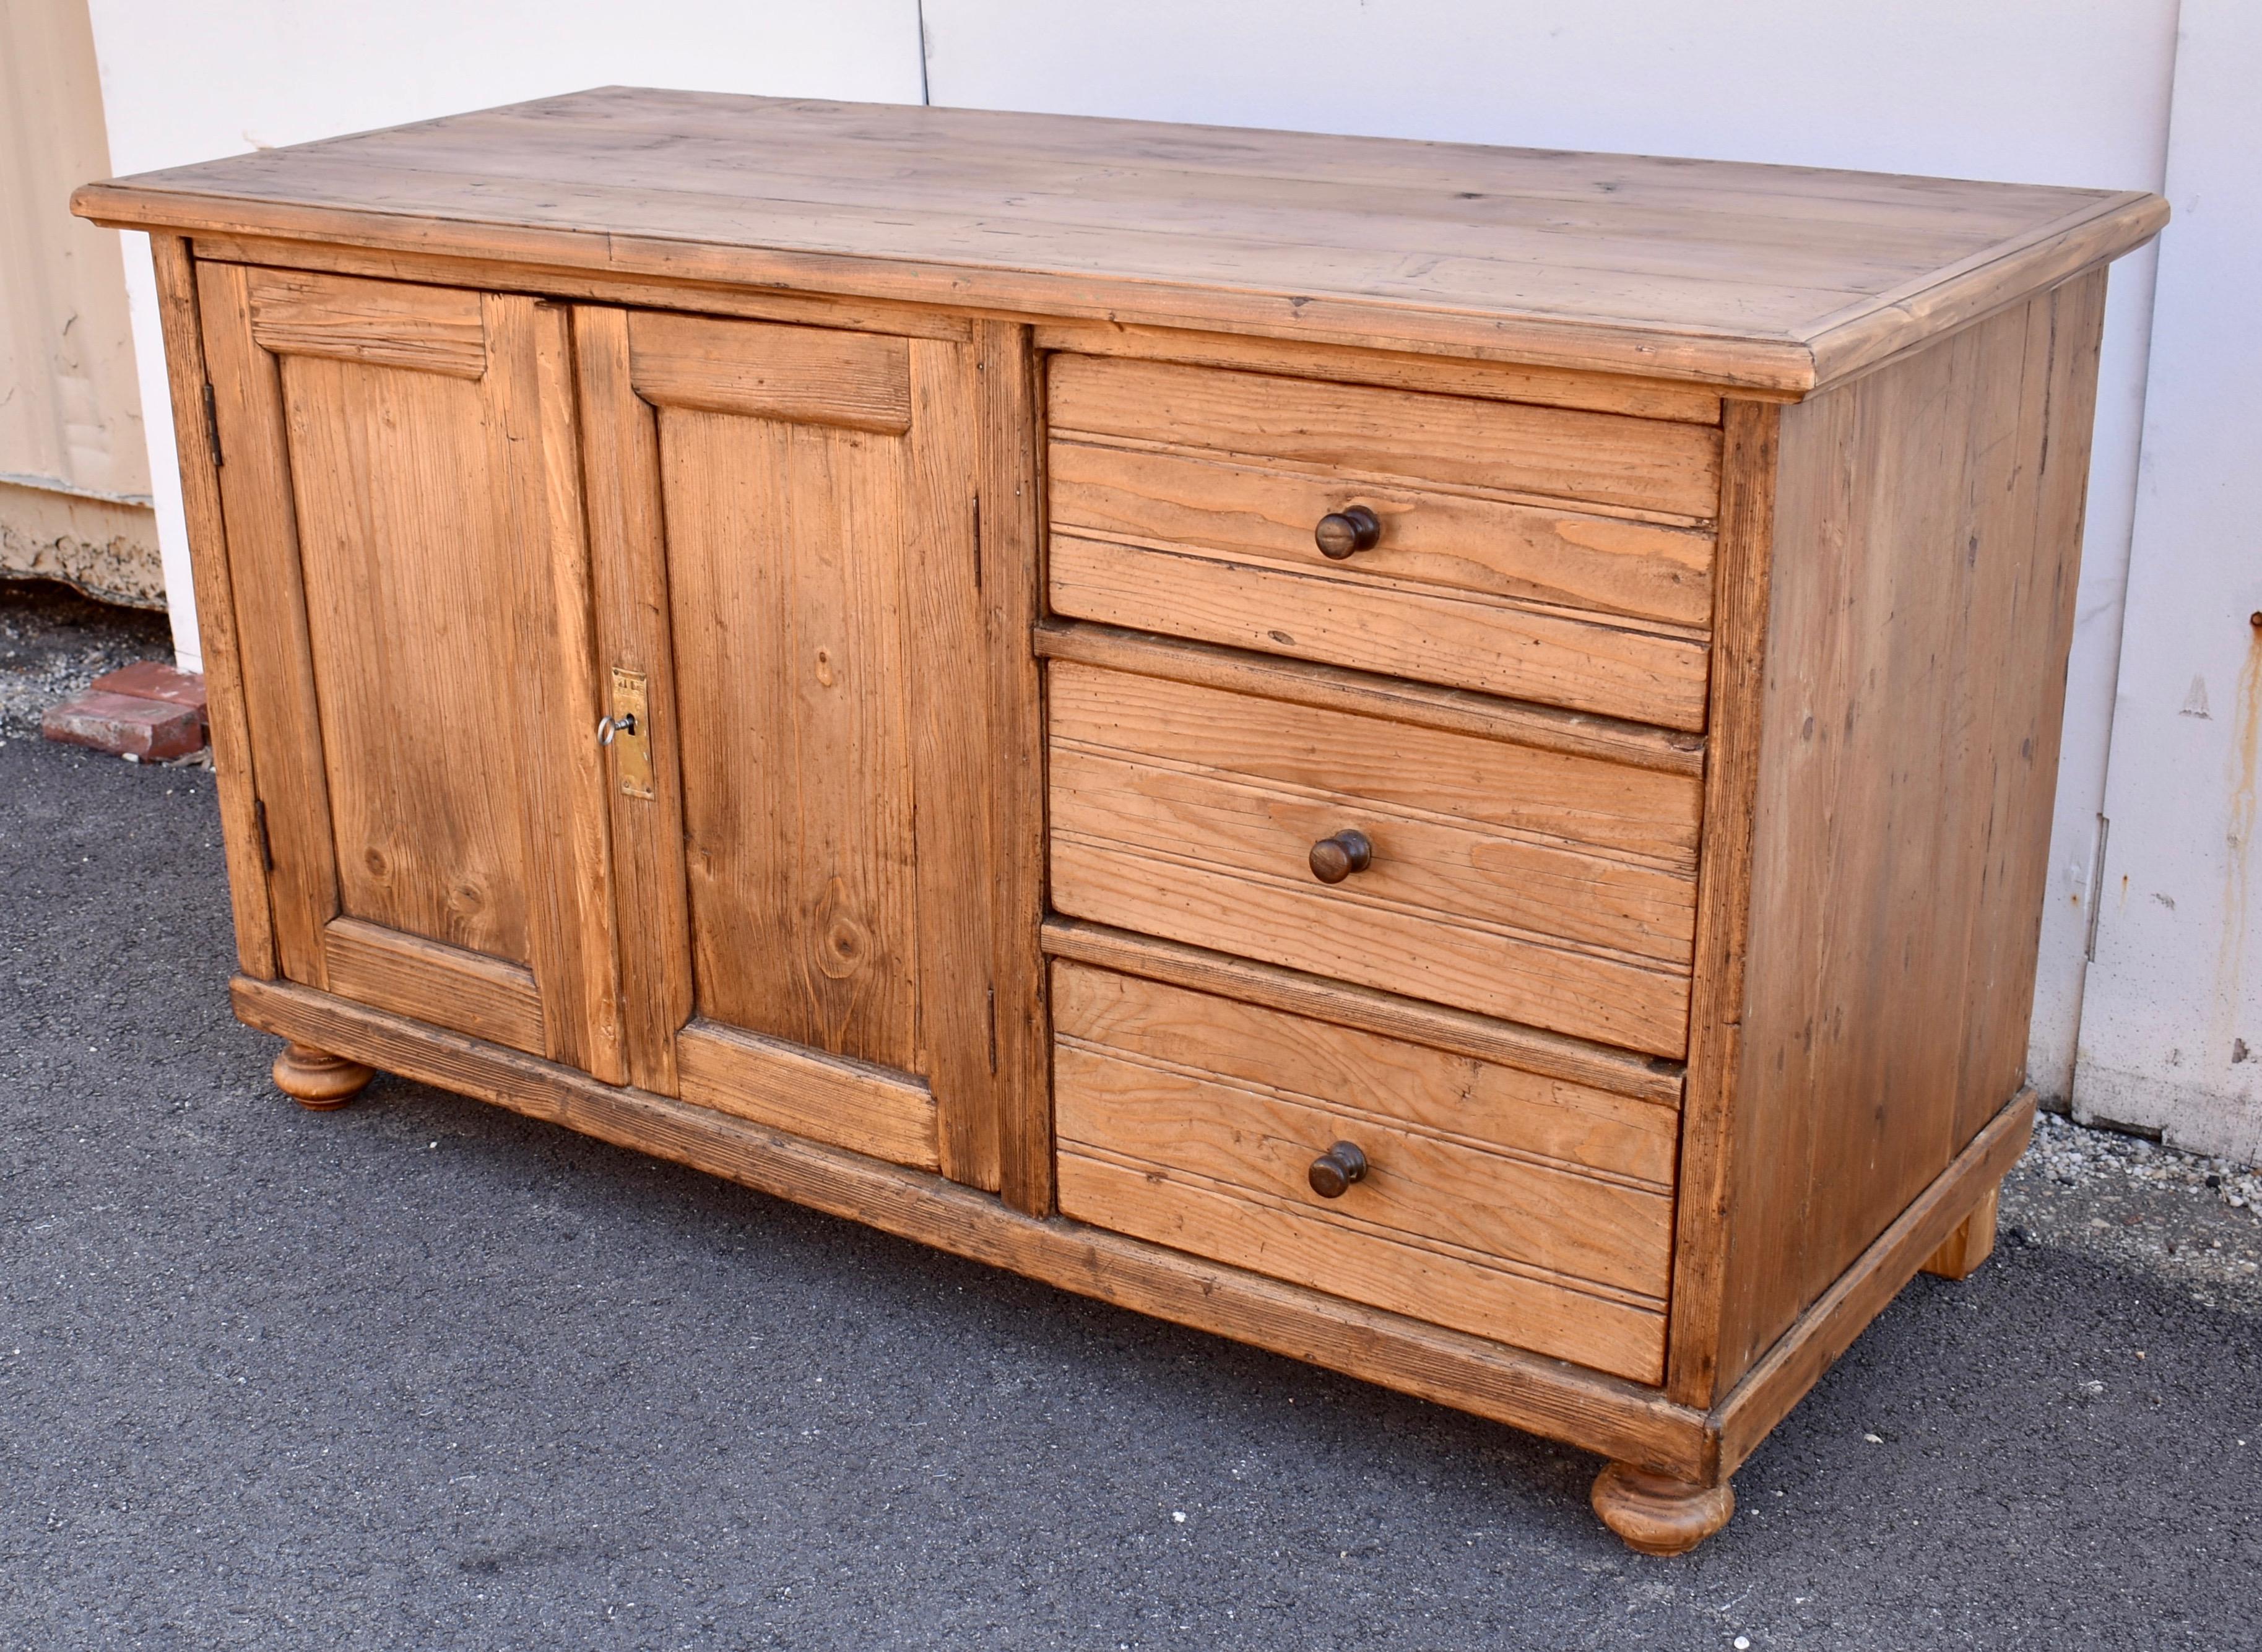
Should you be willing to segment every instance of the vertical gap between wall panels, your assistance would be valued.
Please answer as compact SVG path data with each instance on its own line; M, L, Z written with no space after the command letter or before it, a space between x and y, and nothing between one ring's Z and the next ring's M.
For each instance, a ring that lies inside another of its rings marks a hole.
M924 16L924 0L915 0L915 11L917 16L922 104L931 105L932 101L928 74L929 40Z

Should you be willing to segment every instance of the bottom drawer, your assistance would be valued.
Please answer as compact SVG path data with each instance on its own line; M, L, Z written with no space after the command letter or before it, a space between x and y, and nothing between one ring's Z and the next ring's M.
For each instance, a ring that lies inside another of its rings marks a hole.
M1063 1215L1317 1289L1642 1382L1662 1380L1677 1115L1675 1110L1439 1050L1064 960L1053 964L1059 1205ZM1312 1162L1340 1141L1358 1146L1367 1167L1337 1197L1322 1197L1311 1184Z

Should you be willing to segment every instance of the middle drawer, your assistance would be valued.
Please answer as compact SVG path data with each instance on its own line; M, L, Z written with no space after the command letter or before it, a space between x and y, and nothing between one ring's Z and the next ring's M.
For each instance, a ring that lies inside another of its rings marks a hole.
M1052 904L1062 913L1662 1056L1680 1057L1686 1044L1701 787L1696 778L1056 659L1048 676ZM1314 872L1314 845L1350 831L1365 839L1367 864L1329 884Z

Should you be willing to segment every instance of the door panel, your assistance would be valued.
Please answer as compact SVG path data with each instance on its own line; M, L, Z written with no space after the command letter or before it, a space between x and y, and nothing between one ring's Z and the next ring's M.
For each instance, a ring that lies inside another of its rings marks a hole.
M506 716L509 661L514 565L489 501L481 384L361 361L279 357L306 599L342 913L379 926L523 965L530 959L528 858L514 725Z
M590 733L598 715L566 313L527 298L204 263L198 281L221 451L221 486L245 647L255 760L273 857L277 930L285 974L379 1007L573 1064L615 1081L623 1079L602 771Z
M648 680L653 796L611 787L624 901L640 915L623 933L635 1081L850 1148L996 1186L990 951L984 887L986 670L974 521L972 372L963 346L941 341L585 307L575 317L605 663Z
M724 1024L894 1068L917 1071L918 940L904 585L902 439L867 432L661 406L659 418L683 756L682 780L695 978L699 1012Z

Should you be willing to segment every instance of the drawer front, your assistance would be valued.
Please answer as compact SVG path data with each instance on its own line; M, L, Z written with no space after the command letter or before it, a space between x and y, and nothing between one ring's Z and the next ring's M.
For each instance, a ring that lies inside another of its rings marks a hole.
M1705 427L1178 366L1055 356L1049 413L1050 602L1057 613L1691 729L1704 724L1714 537L1706 518L1716 509L1718 432ZM1314 539L1320 519L1357 506L1373 513L1380 535L1339 561L1322 555ZM1650 521L1635 510L1686 517Z
M1694 923L1698 779L1058 660L1048 675L1052 897L1063 913L1653 1053L1677 1057L1685 1048ZM1329 885L1309 865L1314 844L1348 830L1363 833L1373 850L1368 866Z
M1646 1382L1660 1379L1672 1225L1675 1110L1402 1041L1064 961L1053 965L1059 1204L1064 1215L1366 1304ZM1367 1168L1338 1198L1322 1198L1310 1184L1311 1161L1343 1140L1359 1147Z
M1047 417L1055 431L1256 457L1355 475L1388 476L1542 499L1569 500L1693 520L1710 520L1718 509L1720 433L1709 426L1152 362L1062 355L1051 358Z
M1437 598L1495 599L1547 610L1574 609L1698 632L1710 625L1713 532L1392 484L1360 482L1212 456L1063 439L1049 452L1050 514L1055 532L1110 543L1149 542L1221 560L1338 580L1349 589L1408 590ZM1322 518L1355 505L1374 512L1380 529L1373 545L1336 560L1321 552L1315 532Z

